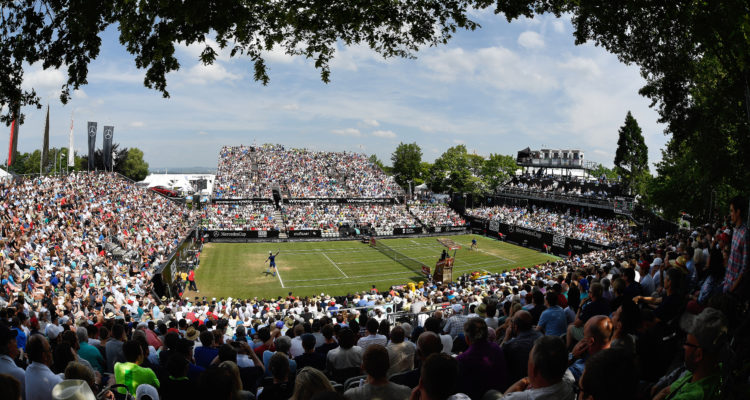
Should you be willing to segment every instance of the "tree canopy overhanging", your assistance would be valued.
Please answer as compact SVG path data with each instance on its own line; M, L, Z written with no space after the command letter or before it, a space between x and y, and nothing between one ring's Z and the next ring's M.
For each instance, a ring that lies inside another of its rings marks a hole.
M119 41L134 58L136 67L146 70L143 84L168 96L166 74L181 68L174 51L177 44L204 44L212 37L221 49L228 49L232 57L247 56L253 63L253 78L265 85L270 81L263 53L280 47L288 54L311 58L325 83L331 78L329 64L335 54L337 44L365 44L384 57L412 57L422 47L446 43L458 29L475 30L479 25L469 18L469 10L490 8L495 3L487 0L373 0L356 2L319 0L181 0L145 1L123 0L82 2L66 0L0 0L0 91L0 105L8 106L0 120L9 124L17 110L24 105L40 105L36 91L22 89L24 63L41 62L43 68L64 68L68 73L59 99L65 104L75 89L87 84L88 66L99 54L102 43L101 34L110 26L116 26L119 32ZM549 10L546 0L496 5L496 13L502 12L510 19ZM206 44L199 59L209 65L215 61L218 49Z
M711 193L724 200L739 192L748 192L750 177L750 77L750 7L746 0L656 2L643 0L625 0L613 5L599 0L448 0L374 0L353 2L321 0L182 0L144 1L125 0L77 2L66 0L0 0L0 105L5 107L0 119L8 125L23 105L41 105L35 90L22 90L24 65L40 62L43 68L65 68L68 79L61 89L61 102L68 102L72 91L87 83L88 64L98 56L105 28L117 26L120 43L133 55L136 67L145 69L144 85L168 96L166 74L181 67L174 53L176 44L204 44L213 37L220 48L229 50L232 57L246 57L253 62L253 79L267 85L270 79L263 55L267 51L280 48L288 54L311 58L324 83L330 80L329 64L339 43L366 45L384 57L414 57L420 48L447 43L458 29L474 30L480 26L470 18L471 11L490 8L510 21L521 16L532 17L541 13L570 14L577 44L592 42L617 56L624 63L638 65L646 83L639 93L651 100L670 138L647 195L673 216L682 207L695 214L709 206ZM217 58L217 49L207 44L199 59L209 65ZM690 188L689 199L674 200L674 194Z

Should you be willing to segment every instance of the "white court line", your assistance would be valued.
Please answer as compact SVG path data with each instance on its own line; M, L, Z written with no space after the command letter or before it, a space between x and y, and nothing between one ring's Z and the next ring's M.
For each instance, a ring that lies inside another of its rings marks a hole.
M398 271L400 272L386 273L382 274L366 275L352 276L348 278L352 279L367 278L382 276L414 274L416 272L410 271ZM489 261L485 262L471 264L467 263L461 267L491 266L493 265L501 267L507 264L497 264L493 261ZM338 280L342 279L338 277L330 277L328 278L318 278L295 280L289 280L286 282L298 282L317 281Z
M285 254L300 255L309 254L324 251L328 253L353 252L365 252L376 251L378 250L368 247L342 247L340 248L329 248L323 249L319 248L311 249L305 249L285 251ZM416 242L414 246L389 246L390 248L395 250L408 249L412 249L416 246L423 248L443 249L443 245L425 244Z
M287 287L290 289L295 289L316 287L337 286L362 284L372 282L381 282L390 281L397 278L389 278L387 279L372 280L338 283L333 283L310 285L297 286L293 286ZM454 272L464 272L472 270L474 268L470 268L466 269L454 269ZM338 278L339 280L342 278Z
M276 269L276 273L282 288L285 288L284 284L280 275L280 270L277 266Z
M345 278L349 278L346 273L343 272L339 267L325 252L321 252L322 255L332 264L333 264L334 267L342 273Z
M495 255L497 254L490 253L484 250L477 248L477 251L481 252L494 257L507 261L511 263L515 262L515 261L501 256ZM468 246L469 245L460 242L456 242L464 246Z

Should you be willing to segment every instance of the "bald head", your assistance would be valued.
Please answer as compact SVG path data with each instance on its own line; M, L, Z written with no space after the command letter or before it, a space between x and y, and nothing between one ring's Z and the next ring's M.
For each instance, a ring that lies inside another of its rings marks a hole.
M609 348L614 328L612 321L608 316L598 315L590 318L586 323L584 327L584 337L593 339L589 349L589 353L594 354L604 349Z
M433 332L427 331L421 334L418 338L417 343L417 353L420 359L424 360L432 354L439 353L442 351L443 347L442 343L438 335Z
M514 322L516 326L519 331L527 331L531 329L533 325L533 317L528 311L524 310L520 310L515 313L513 317Z

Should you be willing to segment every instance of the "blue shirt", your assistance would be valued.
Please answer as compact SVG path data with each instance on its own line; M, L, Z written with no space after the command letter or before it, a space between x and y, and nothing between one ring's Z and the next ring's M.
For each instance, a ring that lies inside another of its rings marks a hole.
M275 352L267 350L263 352L262 362L263 361L265 369L265 376L268 377L272 376L269 366L270 360ZM293 359L289 359L290 372L289 370L290 377L296 373L297 364Z
M578 359L568 368L575 380L575 382L578 382L583 373L585 365L585 362L588 357L588 355L587 354L585 358Z
M17 347L22 348L25 352L26 341L27 343L27 337L23 329L17 327L13 327L15 328L11 328L15 331L18 332L16 337Z
M213 360L218 354L218 349L210 347L201 346L194 349L194 357L196 365L204 368L208 368Z
M567 318L563 309L559 306L555 305L554 307L547 308L541 315L539 321L538 326L542 328L547 336L548 335L561 336L567 332Z

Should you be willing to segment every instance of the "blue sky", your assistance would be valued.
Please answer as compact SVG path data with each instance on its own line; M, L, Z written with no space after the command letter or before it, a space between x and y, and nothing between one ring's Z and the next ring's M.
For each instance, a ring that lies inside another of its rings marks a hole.
M224 51L213 66L204 66L197 60L203 45L178 46L177 53L182 69L168 76L169 100L142 85L144 71L136 69L132 58L119 43L114 27L105 32L101 54L89 67L89 85L82 87L65 107L58 101L59 91L66 78L63 71L43 70L37 65L27 66L24 85L33 86L51 109L51 146L66 146L71 115L74 111L76 151L86 151L86 121L99 122L97 148L101 146L102 125L115 125L114 140L122 145L142 149L151 168L203 166L215 167L220 146L271 142L320 150L347 150L375 154L390 165L390 156L399 142L420 144L424 159L431 162L450 146L465 144L470 152L512 154L523 148L580 148L589 160L612 166L619 129L629 109L643 129L651 163L658 161L667 138L647 100L636 93L644 83L637 68L620 63L615 56L591 44L575 46L569 18L547 15L507 23L504 18L483 10L473 14L483 28L473 32L458 32L448 45L422 49L415 60L384 59L364 46L340 47L332 64L331 84L324 84L311 61L276 51L267 54L270 80L268 87L252 80L252 62L243 58L230 59ZM28 151L41 147L45 111L26 107L27 121L20 129L19 151ZM7 127L0 137L9 138Z

